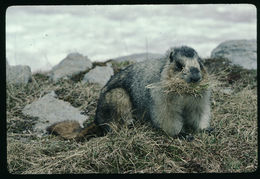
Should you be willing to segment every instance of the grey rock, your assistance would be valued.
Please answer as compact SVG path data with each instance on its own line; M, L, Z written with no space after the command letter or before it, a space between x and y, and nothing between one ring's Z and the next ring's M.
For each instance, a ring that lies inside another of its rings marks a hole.
M113 69L109 63L108 66L97 66L93 69L86 73L82 81L82 83L94 83L98 84L102 87L104 86L114 73Z
M118 62L128 61L135 62L140 62L148 59L149 60L155 59L163 57L163 55L162 54L150 53L137 53L139 54L135 54L124 56L119 57L112 59Z
M69 120L74 120L79 122L82 127L83 127L83 123L87 118L88 120L88 116L82 115L78 109L73 107L72 105L67 102L61 101L63 100L56 99L56 95L54 91L50 92L52 93L47 94L39 99L30 104L26 105L22 111L23 114L26 115L39 118L38 119L33 128L37 135L41 136L46 132L46 128L54 123Z
M214 58L225 58L229 59L232 63L233 64L239 65L246 69L257 69L257 46L256 48L257 43L256 40L230 40L232 41L227 41L223 42L216 47L211 53L211 57Z
M16 84L27 84L32 79L32 75L31 70L29 66L23 65L10 66L7 60L6 61L6 79L7 83Z
M58 64L52 68L52 69L49 74L51 80L56 81L57 81L62 78L67 79L73 76L74 75L76 75L89 69L92 68L92 63L88 58L87 56L84 56L78 53L72 53L70 54Z

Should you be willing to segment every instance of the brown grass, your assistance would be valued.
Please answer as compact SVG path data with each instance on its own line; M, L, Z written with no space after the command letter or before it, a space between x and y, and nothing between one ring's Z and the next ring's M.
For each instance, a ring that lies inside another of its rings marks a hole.
M123 127L119 129L112 124L114 130L103 137L93 138L91 140L79 143L75 141L62 140L57 137L49 135L40 138L35 135L32 130L32 126L37 119L22 115L21 111L25 105L30 103L52 90L55 90L59 98L67 101L91 117L86 123L92 121L94 115L100 88L92 84L88 84L82 85L81 83L68 80L63 80L56 83L49 82L44 75L37 74L33 75L33 81L29 85L16 87L12 85L7 85L7 163L9 172L15 174L24 174L83 173L168 173L225 172L252 172L256 171L258 164L257 155L257 93L256 87L252 81L248 82L248 76L239 79L230 84L228 79L222 80L232 72L222 71L223 78L219 79L220 75L210 74L213 78L210 80L214 87L212 90L212 119L211 126L215 129L211 135L204 132L194 134L195 139L191 142L168 136L162 131L154 128L148 123L143 124L136 122L132 128ZM228 87L233 89L232 93L225 93L221 89ZM239 84L243 84L242 88Z
M174 78L170 78L166 80L164 80L160 82L151 84L146 86L148 88L162 88L166 94L171 93L181 95L186 95L199 96L208 89L210 85L210 81L208 75L209 74L204 74L203 78L200 82L196 83L189 83L189 84L184 81L181 76L182 72L180 72L175 75L174 74Z

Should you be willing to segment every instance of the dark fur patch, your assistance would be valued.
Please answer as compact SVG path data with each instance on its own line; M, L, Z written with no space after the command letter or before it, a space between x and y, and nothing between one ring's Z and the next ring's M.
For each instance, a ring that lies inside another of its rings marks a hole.
M180 56L184 56L189 58L193 58L195 54L196 55L197 54L195 50L192 48L185 46L180 47L182 48L176 48L174 52L174 56L175 56L179 54Z

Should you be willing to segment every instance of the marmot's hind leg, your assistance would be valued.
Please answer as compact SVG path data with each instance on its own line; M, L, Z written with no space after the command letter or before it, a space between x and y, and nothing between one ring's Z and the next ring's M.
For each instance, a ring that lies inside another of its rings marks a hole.
M118 124L131 124L132 120L133 120L132 115L132 104L129 96L125 90L121 88L115 88L103 94L99 102L96 114L95 123L105 130L105 131L109 131L110 129L108 123L113 121Z
M65 139L75 139L79 141L90 138L96 136L103 136L106 132L110 130L109 123L114 121L117 124L127 124L125 125L131 124L132 120L132 105L129 96L125 90L121 88L117 88L105 93L101 95L99 101L95 119L94 123L91 123L86 127L82 129L77 121L64 121L53 125L47 128L47 132L60 136Z

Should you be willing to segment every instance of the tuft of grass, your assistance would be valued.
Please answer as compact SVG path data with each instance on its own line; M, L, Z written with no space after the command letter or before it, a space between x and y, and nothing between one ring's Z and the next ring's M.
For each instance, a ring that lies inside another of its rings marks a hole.
M166 94L167 94L171 93L181 95L179 96L186 95L199 96L208 89L210 85L210 81L208 75L206 74L205 73L203 78L200 82L194 83L186 83L185 80L183 80L181 76L182 72L179 72L172 78L167 79L160 82L155 83L145 86L148 88L159 88L163 89Z
M225 86L231 86L238 91L244 88L249 86L252 89L257 87L257 70L251 69L252 70L244 69L238 65L232 65L230 61L230 60L223 58L207 58L209 59L205 59L205 63L204 63L208 70L208 73L213 75L218 81L223 82L224 87Z
M111 62L112 66L112 67L114 70L115 75L117 73L121 70L134 63L135 62L129 61L117 62L113 60L111 60L107 62Z
M199 173L255 172L258 166L257 139L257 91L253 84L256 80L251 72L248 72L254 81L248 81L248 76L242 75L240 79L234 81L231 85L225 77L233 71L221 70L210 74L210 83L213 84L212 93L212 117L211 126L215 129L210 135L205 132L194 133L194 140L190 142L169 136L159 129L155 129L148 123L135 122L132 128L128 128L125 126L118 128L115 124L111 124L113 130L103 137L93 138L91 140L79 143L75 141L62 140L55 136L48 135L40 138L35 135L32 130L32 125L38 120L22 115L21 111L25 105L34 101L53 90L57 93L58 98L70 102L73 106L78 108L84 113L90 116L90 121L93 120L94 115L100 88L92 84L87 84L83 85L79 82L75 82L71 80L62 80L56 83L49 81L46 76L39 74L34 74L30 84L22 86L7 85L7 164L9 172L13 174L65 174L73 173L77 174L88 173ZM230 86L233 89L233 93L226 93L219 89Z

